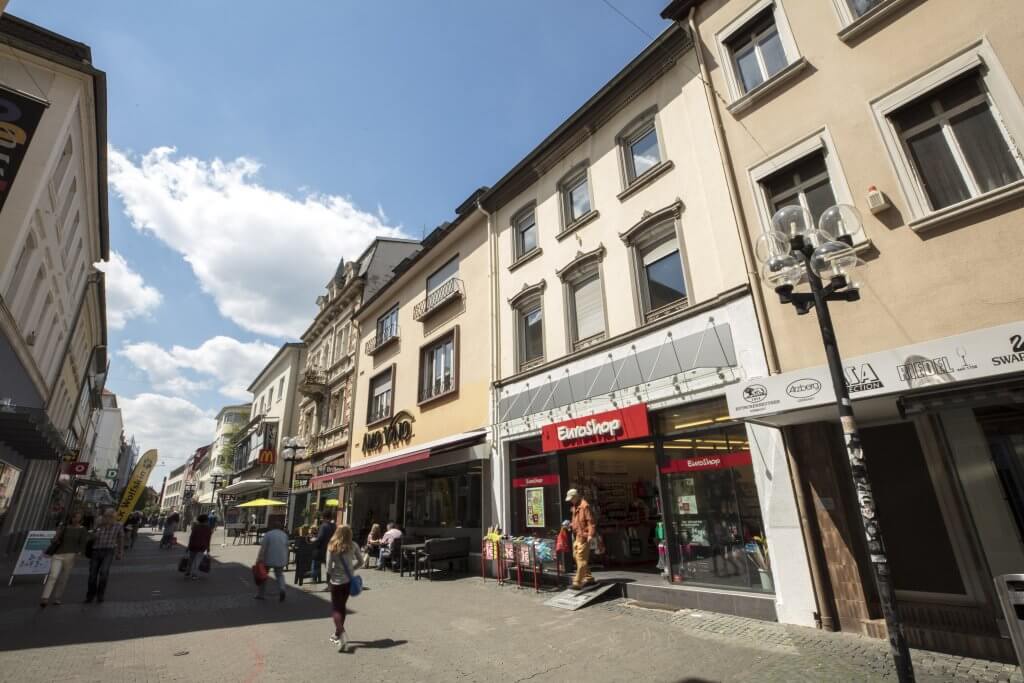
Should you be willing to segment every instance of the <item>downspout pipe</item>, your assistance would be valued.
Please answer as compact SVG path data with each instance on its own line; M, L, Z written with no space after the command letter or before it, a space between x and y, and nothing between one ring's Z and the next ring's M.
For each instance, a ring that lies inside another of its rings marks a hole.
M756 315L762 335L762 341L769 373L777 374L781 371L776 344L769 323L764 295L757 270L748 225L741 207L736 171L731 157L720 110L713 91L709 71L703 55L699 29L695 21L696 7L696 3L689 8L686 26L690 32L718 147L740 242ZM825 630L838 631L830 582L826 581L827 569L820 532L813 506L808 499L808 487L788 442L784 437L784 446L795 499L801 520L801 532L809 557L808 567L818 611L815 616L816 625Z
M483 204L483 197L477 198L477 208L486 218L487 223L489 255L490 303L490 330L491 344L489 395L492 458L491 456L492 508L496 517L493 522L504 527L505 503L503 483L506 478L502 465L504 461L499 446L498 408L499 404L496 383L500 374L501 343L499 319L499 305L500 299L498 277L498 238L495 214L487 210ZM493 482L502 482L496 488ZM500 470L501 477L495 476L500 473L494 470Z

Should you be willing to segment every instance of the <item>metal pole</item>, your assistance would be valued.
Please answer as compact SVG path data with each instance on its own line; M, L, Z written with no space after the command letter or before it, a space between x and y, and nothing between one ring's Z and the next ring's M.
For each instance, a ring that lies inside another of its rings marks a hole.
M821 279L810 267L809 260L805 258L804 263L813 296L828 365L835 394L854 487L860 510L862 528L866 539L874 576L888 632L890 647L898 679L902 683L915 681L911 658L898 613L885 550L870 481L845 378L840 354Z

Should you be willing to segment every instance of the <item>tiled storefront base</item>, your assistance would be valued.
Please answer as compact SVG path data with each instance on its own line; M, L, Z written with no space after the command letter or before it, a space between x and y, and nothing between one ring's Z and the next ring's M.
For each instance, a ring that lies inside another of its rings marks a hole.
M767 621L777 621L773 594L764 595L709 589L668 586L644 585L636 583L622 583L623 596L643 603L661 605L675 609L696 609L757 619Z

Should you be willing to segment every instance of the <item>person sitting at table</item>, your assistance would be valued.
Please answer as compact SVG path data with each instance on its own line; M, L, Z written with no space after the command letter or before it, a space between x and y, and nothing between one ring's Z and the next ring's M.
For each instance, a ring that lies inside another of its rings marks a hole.
M382 539L383 534L379 523L373 523L368 534L364 549L364 552L367 557L379 558Z
M377 569L381 569L392 560L392 556L396 540L400 543L403 533L394 522L389 522L387 526L387 530L380 539L378 561Z

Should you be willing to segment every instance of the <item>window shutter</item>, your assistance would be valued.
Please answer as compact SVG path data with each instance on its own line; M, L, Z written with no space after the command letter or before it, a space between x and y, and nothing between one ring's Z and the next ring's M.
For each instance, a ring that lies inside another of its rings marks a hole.
M604 324L603 307L599 277L595 276L575 286L573 290L576 321L577 340L585 339L604 331Z

